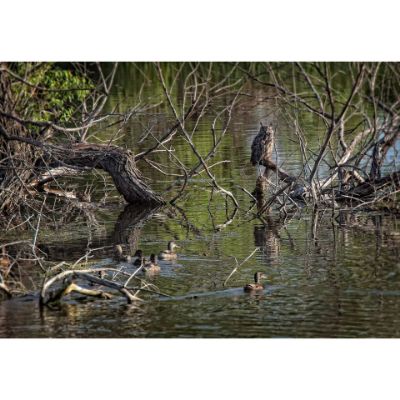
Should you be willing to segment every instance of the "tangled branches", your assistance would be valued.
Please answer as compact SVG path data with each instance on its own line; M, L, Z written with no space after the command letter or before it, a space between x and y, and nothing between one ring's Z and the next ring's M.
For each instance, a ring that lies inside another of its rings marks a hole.
M290 205L296 207L295 200L310 202L315 206L339 207L339 202L355 207L373 203L388 197L396 197L400 186L398 178L399 172L396 168L396 142L400 135L400 73L399 64L385 63L358 63L341 65L326 63L296 63L285 67L274 64L265 64L265 73L269 79L264 80L249 71L245 71L248 76L259 85L270 88L274 93L280 108L281 119L292 126L304 161L302 172L298 177L290 177L278 167L270 157L260 160L260 164L265 166L267 172L273 170L284 186L278 188L266 205L261 208L262 213L278 200L280 209ZM317 127L323 127L319 147L315 149L307 145L308 127L307 123ZM351 77L351 87L346 87L340 78L343 73ZM389 163L386 158L391 152L394 162Z

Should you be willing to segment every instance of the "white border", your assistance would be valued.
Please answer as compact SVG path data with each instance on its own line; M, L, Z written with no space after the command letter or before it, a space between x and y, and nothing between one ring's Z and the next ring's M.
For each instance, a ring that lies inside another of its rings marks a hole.
M2 16L2 39L0 47L0 57L5 60L86 61L184 61L192 60L207 61L297 61L312 60L345 61L374 60L395 61L400 59L398 40L399 3L393 0L337 0L333 1L321 0L248 0L244 1L212 0L191 1L187 0L106 1L72 0L65 2L57 2L53 0L15 0L2 3L0 8Z
M0 342L2 357L0 369L2 398L5 393L15 398L46 399L62 398L95 399L138 398L185 400L261 398L321 400L395 398L394 394L398 392L398 370L397 365L400 344L398 340L229 340L136 340L68 340L8 340ZM5 353L7 362L2 358Z

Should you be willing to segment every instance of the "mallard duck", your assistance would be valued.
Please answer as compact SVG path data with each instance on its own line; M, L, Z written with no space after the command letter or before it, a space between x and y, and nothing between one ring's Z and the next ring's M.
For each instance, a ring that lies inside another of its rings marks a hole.
M133 263L134 266L141 266L141 265L146 263L146 261L143 255L143 254L142 250L139 249L135 252L134 257L137 257L135 261Z
M266 278L266 274L265 276L262 272L256 272L254 276L254 283L250 283L245 285L244 287L244 291L249 292L263 290L264 288L264 287L260 282L261 278Z
M144 268L145 272L150 273L156 273L160 271L160 268L158 264L157 263L155 254L151 254L150 259L150 261L144 264Z
M117 261L127 262L131 262L131 256L129 255L125 255L123 254L123 250L121 245L117 245L114 247L115 253L115 257Z
M174 241L170 241L169 243L168 241L168 246L167 250L161 251L158 256L159 259L162 260L173 260L177 259L177 255L174 251L175 248L179 248L180 246L177 245Z

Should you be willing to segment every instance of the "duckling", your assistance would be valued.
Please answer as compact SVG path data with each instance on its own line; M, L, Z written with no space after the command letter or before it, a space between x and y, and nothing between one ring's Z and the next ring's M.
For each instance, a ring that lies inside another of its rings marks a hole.
M142 250L139 249L135 252L134 257L137 257L135 261L133 263L134 266L141 266L141 265L146 263L146 259L144 258Z
M131 262L131 256L129 255L125 255L123 254L123 250L121 245L117 245L114 247L115 253L115 257L117 261L127 262Z
M144 269L146 273L156 273L160 271L160 268L158 264L157 263L155 254L151 254L150 259L150 261L144 264Z
M244 287L244 291L247 292L257 291L265 289L264 288L264 286L260 283L260 279L262 278L266 278L266 275L260 272L256 272L254 276L254 283L250 283L245 285Z
M169 243L168 241L168 249L160 252L158 256L159 259L162 260L175 260L177 259L177 255L174 251L175 248L179 248L180 246L177 245L174 241L170 241Z

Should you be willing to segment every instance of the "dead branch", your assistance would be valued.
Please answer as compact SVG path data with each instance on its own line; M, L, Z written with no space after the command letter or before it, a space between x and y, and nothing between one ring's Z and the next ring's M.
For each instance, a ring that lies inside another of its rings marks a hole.
M40 304L44 305L51 301L51 297L46 299L46 294L48 290L52 285L58 281L63 280L67 277L73 279L80 278L93 283L103 286L108 287L117 291L124 295L129 303L131 303L139 299L130 292L124 285L105 279L100 278L92 275L91 274L100 272L119 271L114 268L95 268L97 269L75 270L67 270L60 273L44 282L43 286L40 293Z
M236 258L235 259L236 265L233 269L229 275L223 283L223 286L227 286L226 285L228 281L236 271L252 257L256 252L260 250L258 247L256 248L255 248L251 254L247 257L239 264Z
M381 180L381 168L389 151L393 149L400 135L398 109L399 102L391 100L398 98L399 85L397 64L389 64L391 73L379 74L381 63L356 63L347 65L352 81L345 95L335 86L335 65L326 63L295 63L301 78L305 80L307 90L297 94L295 82L300 78L292 71L292 88L286 75L282 77L281 70L273 64L266 64L269 80L262 80L250 71L245 71L251 79L261 85L275 89L286 113L294 126L303 158L304 165L302 175L296 178L278 169L269 156L258 163L266 167L263 178L267 177L269 171L274 171L282 186L278 188L268 202L261 208L261 212L267 211L277 201L284 210L286 201L293 202L298 194L305 201L312 200L315 206L331 204L335 207L335 200L343 202L357 199L362 202L374 196L374 202L390 194L396 193L398 187L397 172L392 170ZM306 146L300 120L299 114L306 115L312 114L318 118L326 128L321 144L316 153ZM386 92L374 90L379 82L391 89L391 95L386 97ZM319 175L321 163L328 165L329 173L320 180ZM371 102L373 109L372 114L366 110L365 100ZM294 182L295 188L287 183ZM328 155L332 156L328 163ZM278 198L283 196L283 202ZM354 124L349 126L350 120ZM370 164L370 171L366 170Z

